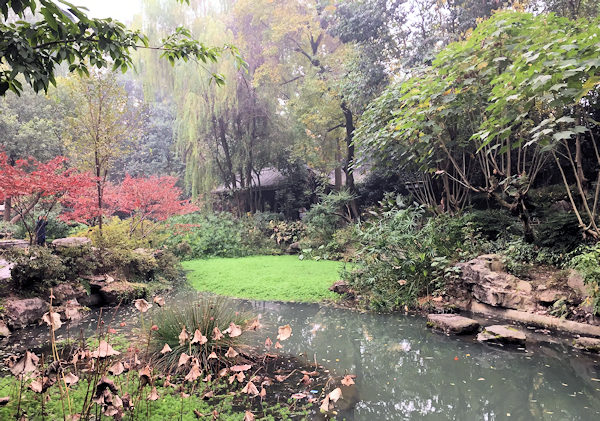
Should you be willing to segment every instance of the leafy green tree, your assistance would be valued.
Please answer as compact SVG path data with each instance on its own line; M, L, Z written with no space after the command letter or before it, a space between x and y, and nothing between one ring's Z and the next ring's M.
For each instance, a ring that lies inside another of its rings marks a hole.
M363 120L358 137L364 151L376 156L378 161L420 170L427 176L420 188L415 190L436 210L459 210L467 203L471 192L486 193L522 219L527 240L533 236L526 198L542 168L546 167L556 150L552 147L563 145L567 163L571 152L574 169L580 167L583 156L576 143L589 131L582 121L585 113L581 112L572 117L573 111L595 106L599 51L594 44L598 29L597 22L573 21L551 15L534 16L526 13L501 12L479 25L466 41L451 44L440 53L431 67L390 88L376 100ZM440 189L428 188L432 179L442 185ZM442 197L436 196L435 191L442 191ZM575 145L568 145L572 137ZM555 160L560 169L561 161Z
M95 193L98 226L101 232L103 224L102 217L105 206L105 191L110 174L117 159L130 151L133 143L139 139L139 111L130 102L127 93L123 87L117 80L113 72L93 74L89 77L82 77L74 76L65 82L68 98L72 106L72 113L67 119L67 126L65 143L72 163L82 170L89 170L95 178Z
M89 68L111 67L125 71L133 65L131 52L139 48L151 48L161 51L162 56L173 64L179 59L187 60L191 59L203 62L215 62L225 48L237 54L234 48L229 45L223 48L208 47L192 38L190 32L182 27L178 27L164 38L158 46L150 46L147 36L140 31L127 29L123 23L110 19L91 19L79 8L64 0L8 0L0 3L0 12L2 16L0 23L0 95L4 95L8 89L18 94L24 89L21 77L37 92L47 91L50 84L56 85L55 68L65 62L70 72L77 72L81 75L89 75ZM222 75L214 74L213 78L217 84L223 84ZM23 20L28 12L34 15L30 20ZM20 20L12 19L15 14ZM177 0L188 3L190 0Z

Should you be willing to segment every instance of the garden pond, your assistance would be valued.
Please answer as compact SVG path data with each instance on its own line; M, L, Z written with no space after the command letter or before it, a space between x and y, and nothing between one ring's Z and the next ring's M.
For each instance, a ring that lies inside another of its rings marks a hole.
M315 304L231 300L231 304L238 310L261 315L262 329L247 337L248 345L261 346L267 336L275 340L278 326L290 324L293 333L279 353L288 353L308 362L316 361L336 375L356 374L357 396L344 397L354 405L342 414L345 419L368 420L585 420L600 419L600 357L573 351L563 343L532 342L525 350L501 348L477 343L473 337L451 337L428 330L424 317L407 314L371 314ZM136 330L131 328L140 321L139 313L131 306L94 312L76 326L65 325L58 332L57 340L80 337L82 329L90 336L101 319L126 337ZM47 329L41 327L23 330L2 343L2 354L20 351L23 346L42 348L48 339ZM187 291L167 297L167 305L176 305L189 301L194 292ZM159 307L155 305L144 317L147 324Z

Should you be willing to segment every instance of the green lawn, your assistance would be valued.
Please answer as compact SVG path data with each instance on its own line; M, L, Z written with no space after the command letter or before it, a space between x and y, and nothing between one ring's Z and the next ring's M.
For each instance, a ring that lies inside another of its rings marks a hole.
M183 262L183 266L188 271L188 280L193 287L200 291L206 291L227 296L250 299L307 302L316 302L336 296L328 290L332 283L341 278L339 272L344 263L328 261L299 260L297 256L252 256L241 258L216 258L205 260L196 260Z

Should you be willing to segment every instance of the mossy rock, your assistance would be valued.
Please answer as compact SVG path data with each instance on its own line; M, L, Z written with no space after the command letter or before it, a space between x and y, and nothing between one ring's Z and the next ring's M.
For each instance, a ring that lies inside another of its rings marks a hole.
M114 281L103 286L99 291L102 298L105 303L111 305L115 305L121 303L128 303L136 299L147 297L148 289L148 285L143 283L137 283L125 281Z

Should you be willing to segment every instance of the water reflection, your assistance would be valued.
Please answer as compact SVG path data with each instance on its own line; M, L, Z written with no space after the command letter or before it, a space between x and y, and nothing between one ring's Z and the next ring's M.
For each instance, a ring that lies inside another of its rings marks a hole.
M571 352L566 346L533 344L524 352L480 345L471 338L448 337L434 333L425 328L425 321L417 316L364 314L345 310L306 304L275 303L236 301L234 305L238 308L261 314L264 328L248 339L256 345L262 344L267 336L275 340L278 325L292 325L293 336L284 343L283 351L297 355L310 361L316 360L338 375L355 374L357 387L356 405L343 413L346 419L363 420L587 420L600 419L600 365L598 360L586 355ZM103 318L117 329L122 320L128 321L124 332L129 332L138 315L129 309L107 311ZM43 341L44 330L34 331L29 334ZM188 293L169 299L171 304L184 299ZM88 321L81 328L94 329L96 321Z

